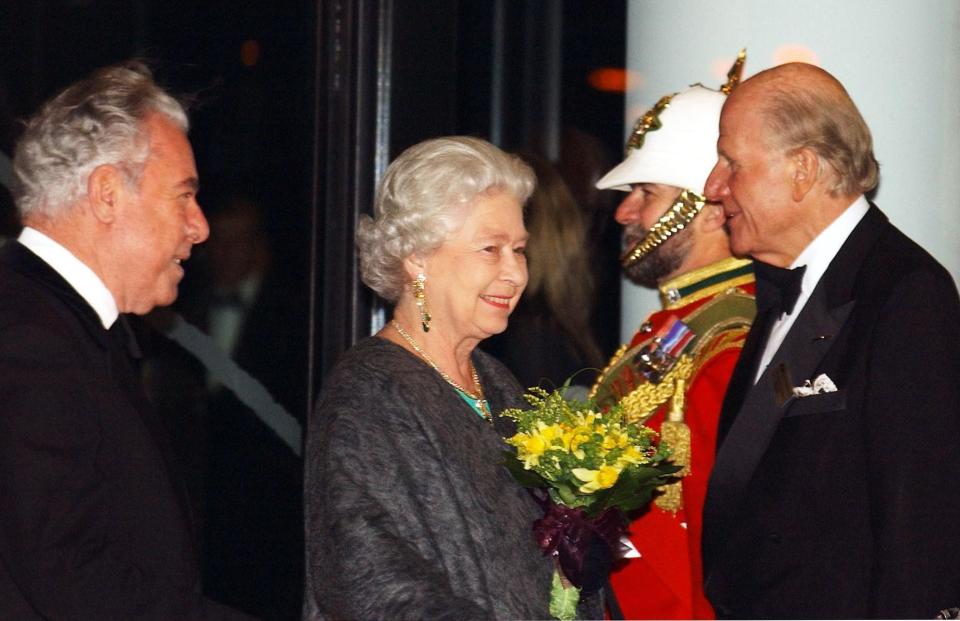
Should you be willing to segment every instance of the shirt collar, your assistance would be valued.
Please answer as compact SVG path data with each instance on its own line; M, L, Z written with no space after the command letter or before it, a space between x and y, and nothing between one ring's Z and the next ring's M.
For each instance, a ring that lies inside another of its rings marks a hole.
M810 243L791 264L790 269L806 265L801 287L801 302L805 302L814 289L834 258L849 236L869 210L869 203L862 194L847 208ZM798 303L794 312L802 307L803 303Z
M55 270L96 312L104 328L108 330L120 315L115 299L98 275L62 245L38 230L25 226L18 239L20 243Z

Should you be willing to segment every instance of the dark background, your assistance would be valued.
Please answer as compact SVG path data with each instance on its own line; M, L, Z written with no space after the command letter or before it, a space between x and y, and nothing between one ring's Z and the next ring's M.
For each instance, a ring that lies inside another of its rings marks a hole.
M234 355L303 424L324 375L339 353L375 326L383 306L358 282L352 239L357 216L370 211L374 186L386 163L406 147L432 136L467 133L487 138L506 149L540 152L559 168L590 223L602 303L595 310L595 338L607 355L617 345L619 318L618 228L610 221L616 197L594 191L591 184L622 155L624 92L601 92L588 84L588 75L599 67L623 67L626 0L378 0L310 0L176 2L168 0L3 0L0 11L0 151L11 157L21 124L46 98L97 67L137 56L149 61L160 83L191 102L191 137L201 178L200 201L211 220L239 193L256 204L271 256L270 281L276 296L245 336L254 354ZM170 425L202 527L205 583L212 596L267 619L299 619L303 561L299 457L275 437L246 407L206 387L204 368L146 324L140 327L158 403ZM175 310L202 327L199 301L211 286L210 258L200 249L190 263ZM0 235L15 236L18 226L7 188L0 186Z

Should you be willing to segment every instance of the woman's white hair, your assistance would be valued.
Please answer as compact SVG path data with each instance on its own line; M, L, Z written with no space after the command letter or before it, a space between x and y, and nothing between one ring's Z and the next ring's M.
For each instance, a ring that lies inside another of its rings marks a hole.
M536 184L534 172L518 157L508 154L486 141L473 137L453 136L427 140L407 149L390 164L379 186L375 201L375 217L365 216L361 218L356 235L363 281L384 299L393 302L399 299L408 280L403 263L410 255L425 256L440 246L462 223L470 206L481 195L505 192L525 204Z
M14 160L15 183L13 193L21 218L37 215L51 217L74 204L86 194L89 174L100 165L111 164L122 170L128 183L138 185L150 148L141 127L145 117L152 112L166 116L186 133L189 125L183 106L154 82L150 70L141 62L131 62L103 68L71 86L49 101L29 120L16 148Z

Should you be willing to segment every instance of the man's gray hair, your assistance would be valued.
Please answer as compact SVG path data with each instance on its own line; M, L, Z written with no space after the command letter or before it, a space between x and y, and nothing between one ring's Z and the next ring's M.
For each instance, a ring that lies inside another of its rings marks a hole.
M141 124L150 113L161 113L186 132L190 124L183 106L155 83L149 69L137 60L96 70L88 77L70 86L45 104L28 122L15 150L13 195L21 217L39 216L54 217L86 195L88 177L99 165L116 165L124 174L127 184L137 185L150 149Z
M851 196L868 192L876 187L879 181L879 165L874 155L872 137L869 127L845 89L834 77L823 71L833 89L805 89L785 80L771 89L767 102L761 111L765 116L773 143L787 151L800 148L809 148L816 152L821 162L827 164L836 176L829 190L831 196Z
M359 223L357 234L361 273L364 282L384 299L393 302L399 299L408 280L403 264L404 259L414 254L425 255L436 249L461 225L469 208L479 196L504 191L524 205L536 185L536 178L530 167L517 156L507 154L487 141L471 137L453 136L424 141L407 149L388 168L379 186L375 201L375 219L365 215Z

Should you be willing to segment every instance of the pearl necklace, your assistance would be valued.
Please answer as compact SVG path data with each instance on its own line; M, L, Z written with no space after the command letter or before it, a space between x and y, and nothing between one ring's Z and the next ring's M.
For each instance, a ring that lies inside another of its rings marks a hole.
M391 324L401 336L415 351L422 359L426 362L451 386L475 402L476 408L480 410L484 419L490 421L492 417L489 408L487 401L484 397L482 387L475 366L470 361L470 368L473 380L477 389L477 395L469 392L442 370L438 366L417 343L410 334L405 331L395 319L390 322Z

